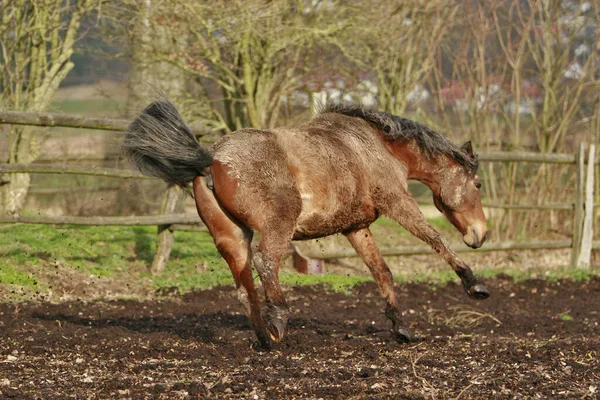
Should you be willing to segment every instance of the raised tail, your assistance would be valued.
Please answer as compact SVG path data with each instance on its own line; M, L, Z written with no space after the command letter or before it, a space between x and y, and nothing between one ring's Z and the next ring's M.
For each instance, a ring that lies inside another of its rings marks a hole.
M169 183L184 187L196 177L206 175L206 168L212 164L212 156L208 150L202 147L185 123L174 105L167 100L159 100L149 105L143 111L129 126L123 145L124 152L141 172L146 175L159 178Z

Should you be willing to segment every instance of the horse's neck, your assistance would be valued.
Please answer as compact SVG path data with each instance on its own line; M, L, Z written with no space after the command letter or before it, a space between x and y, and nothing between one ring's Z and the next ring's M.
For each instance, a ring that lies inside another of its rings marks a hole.
M429 156L413 139L406 141L394 143L392 145L394 155L407 167L407 178L417 180L423 183L433 190L439 186L439 170L448 166L449 160L448 156L441 154L434 157Z

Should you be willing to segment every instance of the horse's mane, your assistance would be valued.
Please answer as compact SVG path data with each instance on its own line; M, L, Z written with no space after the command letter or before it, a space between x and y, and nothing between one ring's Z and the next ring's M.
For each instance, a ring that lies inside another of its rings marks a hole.
M476 155L470 158L465 151L451 142L440 133L424 125L408 119L382 112L369 110L357 105L347 104L337 104L331 103L326 105L320 110L320 114L329 113L335 113L347 116L360 118L370 123L390 137L397 140L405 140L414 139L421 148L426 150L432 156L441 153L450 156L460 164L469 170L476 171L478 167L478 163Z

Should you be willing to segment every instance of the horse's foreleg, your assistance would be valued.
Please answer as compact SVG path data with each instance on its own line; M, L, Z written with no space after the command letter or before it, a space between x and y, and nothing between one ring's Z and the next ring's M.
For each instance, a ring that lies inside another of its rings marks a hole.
M378 285L379 289L386 301L386 307L385 314L392 322L392 333L395 339L399 342L411 342L411 337L407 330L402 322L402 313L397 303L396 295L393 285L393 278L392 274L380 253L375 241L370 230L367 228L346 233L346 236L358 254L368 267Z
M244 307L261 346L268 349L271 344L261 314L260 300L254 284L251 267L251 247L252 231L236 223L222 210L211 191L202 178L198 177L194 182L194 192L198 213L213 237L216 247L229 266L236 284L238 298Z
M450 248L448 244L441 236L427 221L414 200L407 193L400 201L396 202L392 208L384 211L384 213L399 223L412 234L428 244L449 263L461 280L464 288L468 295L475 299L484 299L488 298L490 294L487 288L479 281L475 278L471 269L465 262L461 260L455 252Z

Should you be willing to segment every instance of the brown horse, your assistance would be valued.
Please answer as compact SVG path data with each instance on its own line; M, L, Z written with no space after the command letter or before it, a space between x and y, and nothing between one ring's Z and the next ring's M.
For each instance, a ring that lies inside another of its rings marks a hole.
M448 262L460 278L468 295L476 299L486 299L490 293L474 276L469 266L459 258L440 235L425 219L407 189L407 179L418 179L432 190L436 206L462 234L465 243L474 248L480 247L487 238L487 228L479 193L481 182L477 174L478 164L470 143L458 148L437 132L407 119L354 106L328 106L308 123L299 127L270 130L243 129L223 137L210 149L202 148L171 103L165 100L151 103L130 126L124 144L125 151L143 173L163 179L170 183L185 186L192 182L198 213L213 237L217 248L229 265L238 289L238 296L244 306L261 345L267 347L283 338L289 312L278 278L280 263L292 240L302 240L343 233L369 268L387 302L385 313L392 323L394 337L401 342L411 341L411 337L403 325L393 286L392 276L368 227L382 214L396 221L414 235L427 243ZM261 278L267 304L266 328L261 315L260 304L252 276L252 262ZM253 232L261 233L258 248L253 252L250 246Z

